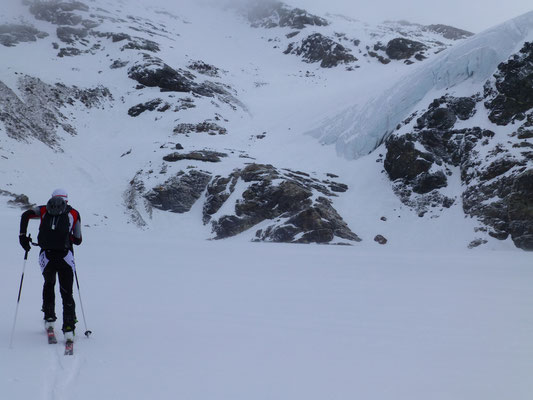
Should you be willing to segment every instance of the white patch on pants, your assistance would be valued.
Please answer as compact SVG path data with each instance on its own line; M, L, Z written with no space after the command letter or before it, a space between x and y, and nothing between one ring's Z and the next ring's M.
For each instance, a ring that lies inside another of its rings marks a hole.
M41 273L44 273L44 269L45 269L49 262L49 260L46 256L46 252L44 250L42 253L41 251L39 258L39 262L41 270ZM74 272L75 270L75 262L74 257L72 251L69 250L67 254L64 258L64 261L71 267Z
M39 256L39 262L41 270L41 273L44 273L44 270L48 264L49 260L46 256L46 252L42 251Z
M71 265L72 270L75 271L75 262L73 254L73 252L69 250L67 254L64 258L64 260L70 267Z

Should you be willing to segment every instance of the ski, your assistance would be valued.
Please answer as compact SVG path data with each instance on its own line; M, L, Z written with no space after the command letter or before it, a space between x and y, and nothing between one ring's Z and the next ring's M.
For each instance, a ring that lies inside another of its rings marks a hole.
M68 339L67 338L65 345L65 351L64 355L72 355L74 354L73 351L74 350L73 347L74 342L72 340Z
M48 327L47 330L48 343L51 344L57 344L57 339L53 327Z

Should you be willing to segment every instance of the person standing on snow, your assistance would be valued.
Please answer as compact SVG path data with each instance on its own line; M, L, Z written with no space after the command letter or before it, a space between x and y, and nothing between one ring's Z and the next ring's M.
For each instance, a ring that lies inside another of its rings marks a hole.
M76 321L75 304L73 297L73 286L75 266L73 251L73 245L80 245L82 241L81 228L81 218L79 212L68 205L68 193L62 189L56 189L47 204L27 210L21 216L19 241L25 252L30 250L30 239L27 235L28 220L40 218L40 224L38 238L38 244L41 249L39 259L41 270L44 278L42 311L44 312L45 328L53 330L54 321L56 321L55 306L55 288L56 276L58 277L63 306L63 324L62 329L67 339L73 339Z

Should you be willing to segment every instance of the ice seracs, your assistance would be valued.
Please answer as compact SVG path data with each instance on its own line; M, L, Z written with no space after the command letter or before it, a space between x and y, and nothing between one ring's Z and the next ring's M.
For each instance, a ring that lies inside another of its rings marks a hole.
M320 127L309 132L325 144L335 144L339 154L349 159L355 159L367 154L373 150L412 112L417 109L417 105L433 92L445 89L450 89L466 82L476 85L481 85L495 72L497 65L519 50L524 41L533 36L533 11L523 15L472 37L443 52L434 59L418 67L406 78L381 93L377 93L374 99L363 105L359 104L349 107L337 115L329 118Z

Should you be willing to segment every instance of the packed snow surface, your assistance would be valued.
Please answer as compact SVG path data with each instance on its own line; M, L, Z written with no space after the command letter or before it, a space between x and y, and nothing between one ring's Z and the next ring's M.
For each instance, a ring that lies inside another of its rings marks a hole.
M78 302L78 325L74 357L63 357L63 345L47 345L40 309L41 280L35 249L31 252L27 265L13 349L7 348L23 259L21 250L12 245L4 250L4 276L1 284L0 385L3 397L25 399L176 399L348 399L439 399L529 400L533 392L532 363L533 304L531 255L517 252L433 252L383 251L379 253L354 247L256 244L234 240L219 242L192 241L180 235L150 236L104 229L91 232L76 254L83 302L92 336L87 340ZM2 242L14 242L13 235L3 232Z

